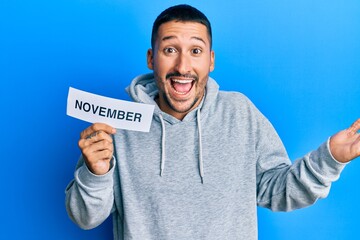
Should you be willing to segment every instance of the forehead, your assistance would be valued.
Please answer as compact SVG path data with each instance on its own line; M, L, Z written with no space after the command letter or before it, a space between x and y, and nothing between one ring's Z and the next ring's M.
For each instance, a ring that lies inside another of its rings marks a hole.
M161 24L159 27L156 42L160 43L164 41L173 39L178 40L199 40L203 41L206 46L210 45L208 33L206 26L200 23L196 22L189 22L173 21L172 21Z

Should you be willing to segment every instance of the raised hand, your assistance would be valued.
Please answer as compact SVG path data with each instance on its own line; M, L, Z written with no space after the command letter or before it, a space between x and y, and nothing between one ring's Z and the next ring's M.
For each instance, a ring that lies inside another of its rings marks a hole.
M333 156L337 161L345 163L350 161L360 156L360 135L358 132L360 129L360 119L359 119L353 123L349 128L339 132L331 137L330 142L330 149Z

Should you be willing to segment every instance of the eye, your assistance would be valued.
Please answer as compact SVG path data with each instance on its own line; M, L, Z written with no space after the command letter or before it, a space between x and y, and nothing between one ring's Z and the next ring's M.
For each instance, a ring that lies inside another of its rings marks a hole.
M202 53L202 50L199 48L194 48L194 50L193 48L191 52L193 53L191 54L198 55Z
M166 47L168 48L164 48L164 50L163 50L165 54L172 54L177 52L175 48L171 47Z

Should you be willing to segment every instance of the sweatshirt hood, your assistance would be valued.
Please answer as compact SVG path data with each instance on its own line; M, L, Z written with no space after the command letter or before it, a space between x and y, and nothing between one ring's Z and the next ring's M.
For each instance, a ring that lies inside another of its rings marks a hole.
M154 120L160 122L162 131L161 138L161 148L160 171L160 175L161 177L164 173L166 158L165 146L166 144L166 123L172 125L184 121L196 121L199 140L198 145L199 153L198 160L199 174L201 178L201 182L204 183L204 174L202 154L202 143L201 120L203 118L207 115L211 105L215 100L219 91L219 86L210 76L206 85L205 94L199 106L186 115L182 121L162 111L158 106L154 99L155 99L159 92L154 76L151 72L150 74L146 74L136 77L126 89L129 95L135 102L155 105L154 116Z

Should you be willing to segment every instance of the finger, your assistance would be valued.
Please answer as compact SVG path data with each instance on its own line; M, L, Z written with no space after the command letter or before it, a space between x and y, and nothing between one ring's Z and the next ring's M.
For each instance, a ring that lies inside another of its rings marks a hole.
M99 151L94 154L95 157L96 155L96 158L100 160L107 161L111 160L113 155L111 150L107 149L106 149Z
M81 139L79 140L78 145L81 150L84 151L87 149L90 151L97 151L103 149L109 148L113 148L113 141L109 134L103 133L104 135L104 137L100 136L100 134L97 135L91 138Z
M86 159L90 162L95 162L99 160L102 160L103 158L111 158L113 154L113 144L110 143L104 140L105 141L101 141L94 143L88 145L87 141L85 141L85 145L82 149L82 153ZM98 157L99 153L103 153L102 154L106 153L108 154L104 157L103 156L100 158Z
M116 131L116 129L115 129L110 126L106 124L100 123L95 123L88 128L84 130L81 134L81 138L88 138L97 135L98 132L102 131L108 134L114 134Z
M90 145L91 149L93 149L94 153L96 151L100 151L108 149L108 150L112 150L113 149L113 145L111 141L104 140L100 140L100 141L95 142Z
M97 142L102 140L106 140L112 143L112 138L110 134L109 136L109 134L102 131L97 131L84 138L87 140L89 140L89 142Z
M359 119L353 123L348 129L348 134L351 136L355 135L360 129L360 119Z
M86 136L86 139L94 139L98 133L102 132L101 131L97 131L90 134L91 135Z
M81 132L80 137L82 139L86 138L92 134L99 131L104 131L106 133L110 134L114 134L116 131L116 129L106 124L102 123L95 123L83 131Z
M86 158L90 164L95 163L99 161L107 161L111 159L113 155L111 150L107 149L105 149L103 150L94 152L88 157L86 157Z
M101 132L96 132L97 134L89 138L81 138L78 142L78 146L83 153L84 155L85 150L88 149L95 151L99 149L97 148L107 148L109 145L112 149L113 147L113 141L112 137L108 134L104 132L100 131ZM100 144L95 144L95 143L99 143Z

